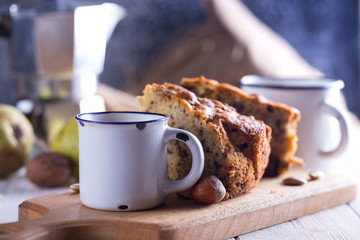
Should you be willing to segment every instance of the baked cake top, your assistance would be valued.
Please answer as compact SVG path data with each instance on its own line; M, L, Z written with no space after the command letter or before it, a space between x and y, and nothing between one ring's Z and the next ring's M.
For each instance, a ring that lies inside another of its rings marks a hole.
M226 126L240 127L243 132L247 134L255 134L259 132L263 127L264 123L261 121L257 121L254 117L250 116L240 115L234 108L229 105L216 100L212 99L197 97L193 92L189 91L178 85L167 83L162 84L157 84L147 85L145 89L154 87L155 88L162 92L165 96L170 98L175 97L177 101L179 101L198 117L205 121L216 121L220 119ZM141 96L137 99L141 102Z

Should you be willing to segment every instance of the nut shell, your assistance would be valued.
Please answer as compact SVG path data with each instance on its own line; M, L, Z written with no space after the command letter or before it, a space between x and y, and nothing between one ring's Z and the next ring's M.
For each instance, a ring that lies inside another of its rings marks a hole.
M27 171L27 178L35 184L41 187L46 187L46 188L63 186L68 183L72 175L72 171L71 164L68 158L61 154L55 153L41 153L35 157L28 163L26 167Z
M79 183L75 183L70 185L70 189L74 191L75 192L79 192L80 191L80 187Z
M282 184L292 186L298 186L306 184L308 182L307 179L301 177L297 177L293 176L294 177L290 177L283 179Z
M323 177L324 176L324 172L319 170L317 171L313 171L309 173L309 180L312 181L317 180Z
M212 204L220 202L225 196L226 194L226 190L222 183L216 176L212 175L200 179L196 185L192 188L191 193L191 198L196 201L205 204Z

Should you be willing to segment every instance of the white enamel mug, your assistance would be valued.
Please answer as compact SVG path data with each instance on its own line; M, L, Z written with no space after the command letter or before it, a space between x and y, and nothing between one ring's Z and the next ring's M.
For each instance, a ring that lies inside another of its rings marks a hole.
M80 199L82 203L90 208L113 211L128 211L148 209L160 205L169 194L185 190L194 185L201 175L204 167L204 153L200 142L192 133L179 129L172 128L167 125L169 117L161 114L141 112L100 112L96 113L84 113L76 116L79 132L79 161ZM177 181L168 180L166 172L167 168L167 143L171 140L178 140L184 142L190 149L192 156L192 167L189 173L184 179Z
M243 77L240 81L240 86L245 92L261 94L265 97L271 100L284 103L299 110L301 114L301 119L298 125L298 147L296 155L304 160L306 168L312 170L329 170L331 164L330 159L333 159L343 153L348 144L350 123L349 116L345 109L341 106L341 90L344 86L343 80L336 80L328 78L304 79L282 79L251 75Z

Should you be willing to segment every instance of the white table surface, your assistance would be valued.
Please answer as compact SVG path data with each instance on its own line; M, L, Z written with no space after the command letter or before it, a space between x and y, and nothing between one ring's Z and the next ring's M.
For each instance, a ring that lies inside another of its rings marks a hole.
M358 184L357 197L355 201L300 218L270 227L249 233L235 238L238 239L333 239L360 239L360 201L359 196L360 188ZM65 190L68 187L47 189L39 188L27 180L25 176L25 168L23 168L6 180L0 180L0 223L5 223L17 221L18 213L18 205L26 199L32 198ZM352 136L348 150L341 156L337 159L331 161L331 168L326 171L328 172L350 176L360 182L360 125L356 125L352 131Z

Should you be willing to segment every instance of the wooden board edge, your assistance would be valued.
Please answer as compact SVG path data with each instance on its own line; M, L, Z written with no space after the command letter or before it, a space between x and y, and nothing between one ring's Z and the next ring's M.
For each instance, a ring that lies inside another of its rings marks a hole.
M51 201L55 197L60 198L64 196L74 195L79 194L71 190L65 190L67 191L63 191L51 194L29 199L21 203L18 207L18 221L23 221L35 219L42 217L46 215L53 210L56 210L56 207L52 205L50 206L46 206L49 204L43 204Z
M165 227L159 229L159 235L161 240L191 239L224 239L242 235L248 233L282 223L292 220L327 209L335 207L339 205L348 203L352 201L356 198L357 188L356 182L349 185L331 192L324 192L314 196L309 196L295 200L292 202L287 202L277 205L273 212L272 207L268 207L246 214L233 216L220 220L199 225L195 225L187 228L170 229ZM307 205L309 199L314 197L318 198L318 206L315 208ZM325 204L320 199L332 199ZM337 196L342 196L339 198L331 198L336 195ZM288 214L279 214L287 211ZM309 206L304 208L303 206Z
M21 203L18 208L18 219L20 222L30 220L36 219L45 216L49 211L49 209L45 207L35 203L30 200L28 200Z

